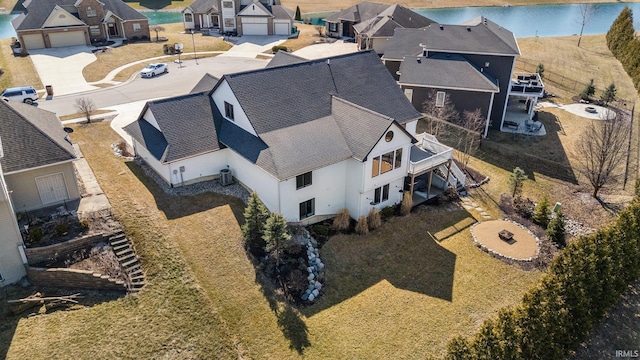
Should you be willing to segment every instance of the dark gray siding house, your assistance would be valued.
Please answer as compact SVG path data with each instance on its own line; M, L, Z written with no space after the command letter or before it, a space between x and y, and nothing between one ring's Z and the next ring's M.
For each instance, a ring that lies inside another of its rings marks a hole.
M461 25L432 24L427 27L419 29L397 28L382 58L387 68L404 89L412 89L414 98L411 102L422 112L422 102L425 91L417 89L432 89L445 92L447 97L460 112L474 106L488 114L488 124L491 128L500 129L504 119L516 57L521 55L514 34L481 16ZM416 63L418 58L422 58L422 64ZM412 63L403 64L410 59Z

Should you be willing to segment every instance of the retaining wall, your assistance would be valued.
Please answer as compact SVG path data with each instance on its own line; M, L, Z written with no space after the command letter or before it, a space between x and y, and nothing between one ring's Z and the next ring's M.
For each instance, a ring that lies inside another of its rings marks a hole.
M98 243L102 241L108 241L108 237L104 234L99 234L97 235L88 235L80 238L74 239L61 243L48 246L33 248L26 248L25 253L27 257L29 266L45 262L51 262L68 255L76 251Z
M111 278L107 275L103 275L86 270L71 269L65 268L43 268L27 267L27 276L30 283L37 286L45 286L64 287L88 289L103 290L108 290L127 291L124 281Z

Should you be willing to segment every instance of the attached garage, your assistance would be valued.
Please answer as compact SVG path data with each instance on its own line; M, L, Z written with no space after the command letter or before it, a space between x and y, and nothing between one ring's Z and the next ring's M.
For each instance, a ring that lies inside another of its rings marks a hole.
M242 35L269 35L267 20L266 18L242 18Z
M274 22L274 34L277 35L290 35L291 26L290 26L289 22L284 23L280 23L276 22L275 24Z
M45 48L44 40L42 36L43 35L39 33L37 34L27 34L22 36L23 41L24 43L24 47L29 50Z
M71 46L86 45L85 31L81 30L77 31L58 32L54 33L49 33L49 38L51 47L62 47Z

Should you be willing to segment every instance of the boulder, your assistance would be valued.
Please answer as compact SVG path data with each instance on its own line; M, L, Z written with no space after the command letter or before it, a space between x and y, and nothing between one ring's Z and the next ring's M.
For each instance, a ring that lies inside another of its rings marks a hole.
M319 290L321 290L323 285L322 284L321 282L317 281L316 281L314 285L315 288Z
M316 276L312 273L307 277L307 281L308 279L309 281L314 279L315 277Z
M311 295L307 293L304 293L301 297L301 298L303 301L309 299L307 298Z
M316 297L312 294L311 293L308 297L308 300L313 302L315 298Z
M320 292L316 289L314 289L311 294L315 297L318 297L319 293Z

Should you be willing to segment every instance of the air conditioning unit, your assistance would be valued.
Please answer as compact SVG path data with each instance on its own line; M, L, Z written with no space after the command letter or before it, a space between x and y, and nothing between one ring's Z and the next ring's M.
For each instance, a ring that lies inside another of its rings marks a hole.
M229 185L233 183L233 179L231 170L229 169L222 169L220 172L220 181L221 185L225 186Z

